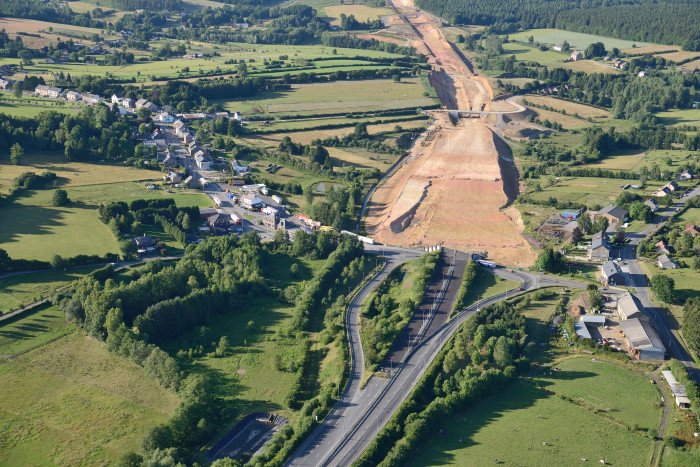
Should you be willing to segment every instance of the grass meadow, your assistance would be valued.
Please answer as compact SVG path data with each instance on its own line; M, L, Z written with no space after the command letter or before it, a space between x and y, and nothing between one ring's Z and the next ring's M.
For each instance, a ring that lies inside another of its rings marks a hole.
M623 182L633 184L639 181L603 178L583 177L562 177L554 181L554 185L548 187L542 186L542 190L538 192L533 192L529 194L533 199L544 200L553 197L560 201L584 203L589 205L596 204L604 206L613 202L622 191L620 187Z
M49 296L56 290L67 285L74 280L78 279L89 273L97 267L82 267L65 271L59 270L45 271L11 276L0 279L0 315L12 311Z
M376 8L365 5L336 5L323 8L323 13L331 20L330 25L341 25L340 14L350 15L354 15L355 19L359 21L375 20L382 16L391 15L392 11L386 8Z
M614 47L621 49L627 49L633 46L642 47L653 45L651 43L637 42L611 38L597 35L573 32L557 29L532 29L516 33L509 36L511 40L527 41L528 37L533 36L534 41L547 44L562 44L565 40L569 42L572 50L577 49L583 50L590 44L596 42L602 42L609 51Z
M4 389L0 395L0 421L4 434L0 443L0 465L95 465L112 463L126 451L138 451L138 443L148 427L163 422L178 403L177 397L143 374L141 368L107 352L105 344L89 339L66 324L61 312L54 307L47 307L26 315L0 328L0 381Z
M595 463L604 458L609 465L641 465L647 463L652 451L652 442L644 433L632 431L614 420L658 428L662 412L652 405L659 398L647 380L615 364L591 361L587 358L574 358L557 364L562 370L530 380L521 379L504 391L446 420L442 428L446 433L433 435L409 464L417 466L502 464L509 465L581 465L583 459Z
M679 150L650 150L646 151L632 150L621 151L617 154L605 158L595 163L586 165L586 167L597 167L606 169L625 170L639 170L642 166L651 167L658 164L662 171L667 170L672 170L677 171L680 165L688 161L693 161L693 153L689 151ZM672 160L670 165L666 162L669 158Z

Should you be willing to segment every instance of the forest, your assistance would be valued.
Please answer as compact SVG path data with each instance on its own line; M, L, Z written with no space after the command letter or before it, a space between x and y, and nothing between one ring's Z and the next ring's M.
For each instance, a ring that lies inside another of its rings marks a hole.
M455 24L467 24L489 26L493 33L511 33L521 28L559 28L568 30L623 38L628 40L680 45L686 50L700 51L700 24L697 20L700 15L700 4L689 0L668 0L661 2L653 0L589 0L585 2L570 0L477 0L466 2L462 0L416 0L416 6L436 14Z

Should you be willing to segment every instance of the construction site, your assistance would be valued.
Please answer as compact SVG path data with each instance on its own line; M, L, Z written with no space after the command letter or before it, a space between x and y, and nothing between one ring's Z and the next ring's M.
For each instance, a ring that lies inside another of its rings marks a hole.
M503 117L502 113L515 114L525 110L521 105L503 101L492 103L493 93L488 80L478 75L462 52L446 39L441 29L442 20L415 9L412 0L397 0L392 4L396 15L384 19L393 34L404 38L421 53L426 55L433 69L430 75L430 81L445 109L431 112L435 122L415 143L404 163L378 186L370 200L364 222L366 233L382 243L409 246L439 244L465 252L486 251L490 260L513 266L531 266L536 256L522 234L523 226L519 211L511 206L520 191L518 172L509 148L498 132L496 125Z

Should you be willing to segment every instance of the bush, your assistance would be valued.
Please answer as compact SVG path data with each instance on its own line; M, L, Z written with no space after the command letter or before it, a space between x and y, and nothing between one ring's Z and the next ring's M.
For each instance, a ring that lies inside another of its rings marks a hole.
M53 206L58 206L56 207L64 206L70 203L70 199L69 199L66 191L62 189L58 189L54 191L52 198L52 202Z

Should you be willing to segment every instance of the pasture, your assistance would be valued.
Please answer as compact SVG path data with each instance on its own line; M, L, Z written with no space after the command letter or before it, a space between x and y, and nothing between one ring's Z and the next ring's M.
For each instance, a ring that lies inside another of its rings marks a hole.
M612 155L591 164L587 164L586 167L597 167L606 169L627 170L637 170L644 166L649 167L656 165L663 169L677 170L680 164L693 160L693 155L690 151L676 150L650 150L646 151L632 150L619 151L618 154ZM671 163L667 163L670 159Z
M0 396L0 423L4 428L3 440L0 444L0 463L8 465L105 464L114 462L122 454L128 451L137 451L140 439L149 427L164 421L178 403L177 397L143 374L142 369L106 351L106 345L87 338L66 325L59 311L52 307L40 312L34 313L4 327L0 333L1 353L16 352L17 358L0 360L0 383L5 389Z
M545 66L558 67L563 66L565 59L569 58L569 54L558 52L552 50L542 51L535 47L520 43L510 42L503 44L504 55L508 56L515 55L516 59L520 61L532 61L537 62ZM509 37L513 40L513 35Z
M669 126L679 126L683 125L700 126L700 109L671 109L669 110L664 110L660 111L655 114L659 119L662 124Z
M700 52L686 51L676 51L667 53L657 54L655 55L662 57L668 61L672 61L677 63L683 61L700 59Z
M569 42L572 50L577 49L583 50L590 44L596 42L602 42L608 51L615 47L622 49L630 49L634 45L641 47L655 45L650 43L629 41L590 34L573 32L557 29L530 29L510 35L510 39L520 41L526 42L529 36L534 36L534 41L546 44L562 44L565 40Z
M419 78L408 78L396 83L389 79L383 80L340 81L328 83L300 84L292 85L290 90L266 92L253 99L226 101L211 101L222 103L227 110L251 113L276 114L303 114L332 113L343 114L351 112L419 107L435 104L434 100L423 96L424 90Z
M15 310L46 297L50 296L55 290L65 286L74 280L78 279L91 272L96 267L82 267L65 271L61 270L43 271L33 273L16 275L7 277L0 279L0 315Z
M542 186L542 191L530 193L530 196L534 199L538 199L545 200L551 197L555 198L561 202L575 202L587 204L589 206L596 204L604 206L613 202L622 191L620 185L624 183L638 184L638 181L603 178L583 177L561 177L548 187Z
M47 105L27 104L19 102L14 102L0 101L0 113L9 115L15 117L33 118L46 111L54 111L67 114L73 114L78 113L76 109L67 107Z
M364 5L336 5L323 8L323 13L331 20L329 24L341 26L340 14L344 14L348 16L354 15L355 19L362 22L366 21L370 21L381 18L383 16L392 14L392 11L386 8L376 8Z
M47 46L50 44L56 44L58 40L65 41L71 38L80 42L92 42L84 38L97 34L104 38L112 39L116 36L105 35L98 29L26 19L5 17L0 18L0 29L4 29L13 40L17 33L21 32L33 34L38 34L42 37L22 36L22 40L25 46L32 48L39 48Z
M559 366L563 369L549 380L539 378L534 381L525 379L519 380L504 391L445 420L441 428L445 434L434 434L409 464L415 466L462 465L469 459L468 465L490 465L496 462L507 465L583 465L582 458L593 464L604 458L609 465L643 465L648 461L653 443L645 434L631 431L594 412L562 398L571 396L567 386L557 380L567 380L573 385L579 384L590 389L587 394L608 398L605 402L617 403L619 398L609 396L615 391L622 397L635 393L646 382L613 377L613 379L628 384L620 388L599 377L608 371L593 365L582 370L565 368L563 361ZM615 417L636 418L635 413L627 414L630 405L650 406L654 401L643 391L640 399L628 397L630 403L613 407ZM657 417L656 423L660 422L660 411L656 411ZM618 368L619 374L626 371Z
M588 73L598 73L617 74L622 72L608 65L605 65L604 62L600 62L592 60L581 60L573 62L575 61L566 62L562 67L577 71L582 71Z
M598 119L609 118L610 114L607 110L601 109L587 105L568 101L554 97L533 95L525 96L528 101L538 105L550 107L560 111L564 111L568 115L574 116L577 115L582 118L591 118Z

